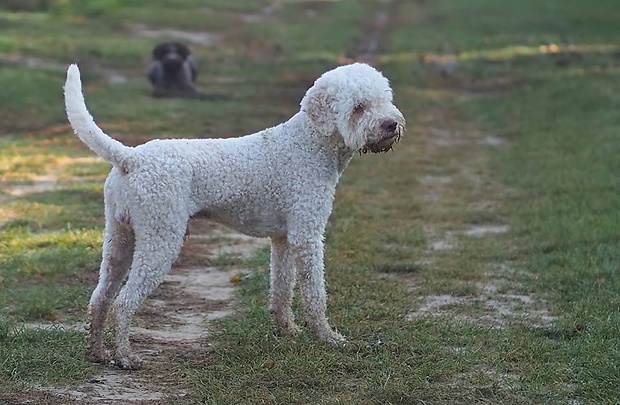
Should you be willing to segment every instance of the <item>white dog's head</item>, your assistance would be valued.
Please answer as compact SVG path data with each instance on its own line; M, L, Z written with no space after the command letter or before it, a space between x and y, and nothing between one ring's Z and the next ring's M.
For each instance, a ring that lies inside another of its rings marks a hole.
M306 93L301 102L301 109L319 129L323 133L329 136L339 133L347 147L354 151L379 153L390 150L393 144L399 140L404 130L405 120L402 114L392 103L393 95L388 81L379 71L366 64L356 63L338 67L323 74Z

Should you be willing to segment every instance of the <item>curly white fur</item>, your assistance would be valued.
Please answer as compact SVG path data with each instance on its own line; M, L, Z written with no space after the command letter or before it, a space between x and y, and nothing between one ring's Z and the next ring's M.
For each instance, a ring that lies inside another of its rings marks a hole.
M197 214L252 236L272 238L270 309L274 315L277 331L280 335L298 333L291 309L294 285L298 274L306 321L318 340L332 344L345 339L329 326L326 316L326 297L323 273L323 236L332 207L336 185L342 172L356 151L382 152L388 150L401 136L406 121L392 102L392 91L386 78L373 68L362 63L339 67L322 75L307 92L301 103L301 110L286 122L254 134L232 139L200 139L154 140L134 148L128 147L106 135L94 122L85 105L77 65L69 66L65 88L65 101L68 118L80 139L97 154L114 165L105 183L104 191L106 228L99 282L90 300L90 330L87 353L91 361L104 361L103 329L110 305L115 342L112 360L118 367L132 369L140 367L140 360L130 352L129 329L131 319L141 303L161 282L181 250L188 221Z

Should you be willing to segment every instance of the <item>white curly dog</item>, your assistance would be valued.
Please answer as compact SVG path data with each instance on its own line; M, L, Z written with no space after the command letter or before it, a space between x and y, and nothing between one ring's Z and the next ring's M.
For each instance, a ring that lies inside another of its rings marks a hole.
M393 95L387 79L370 65L358 63L335 68L319 77L301 100L301 110L286 122L254 134L232 139L190 139L154 140L136 147L128 147L108 136L96 125L86 107L81 87L80 73L76 64L69 67L64 89L67 116L76 134L95 153L114 165L104 185L105 213L105 236L98 284L89 302L90 322L87 355L91 361L103 362L107 359L103 341L104 324L110 311L115 345L111 360L117 367L137 370L142 361L130 351L129 330L132 317L145 298L160 284L179 254L183 244L188 221L197 214L251 236L271 238L270 309L280 336L299 333L291 308L294 286L298 277L306 321L319 341L333 343L344 341L343 336L331 328L326 317L326 299L323 256L323 236L332 208L336 186L342 172L356 152L386 152L401 138L406 120L392 102Z

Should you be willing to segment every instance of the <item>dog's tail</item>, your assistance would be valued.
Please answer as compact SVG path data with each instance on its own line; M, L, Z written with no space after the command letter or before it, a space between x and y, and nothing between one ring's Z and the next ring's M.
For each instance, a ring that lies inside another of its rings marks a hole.
M111 138L98 127L87 109L82 91L82 87L80 77L80 73L77 65L73 64L68 67L66 83L64 89L66 113L75 133L87 146L103 159L128 172L133 148L125 146L120 142Z

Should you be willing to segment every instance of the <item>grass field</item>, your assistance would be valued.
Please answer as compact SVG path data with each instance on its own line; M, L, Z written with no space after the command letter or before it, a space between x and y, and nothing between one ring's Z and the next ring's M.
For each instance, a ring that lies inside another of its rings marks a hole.
M296 339L273 336L266 305L268 290L268 250L260 249L244 260L223 253L209 264L223 269L238 266L253 270L238 283L235 314L208 324L210 335L192 346L158 344L162 361L133 374L120 373L115 376L142 393L162 391L163 396L118 399L119 403L306 404L612 404L620 402L620 112L620 18L614 1L557 0L512 2L491 0L230 2L222 0L0 1L0 292L0 403L87 404L103 400L80 388L97 379L106 368L83 361L84 333L69 326L85 322L89 294L96 282L103 226L102 184L110 165L98 160L73 136L63 113L62 88L66 66L75 61L82 67L88 104L99 125L122 141L134 145L154 138L231 136L249 133L285 120L295 112L305 91L322 71L362 56L381 69L393 84L396 103L407 118L406 136L390 155L355 157L342 178L326 237L326 270L329 319L349 340L343 348L318 345L306 331ZM198 84L205 92L227 96L217 101L151 99L144 74L152 46L160 39L188 38L201 73ZM203 255L188 248L179 265L201 263Z

